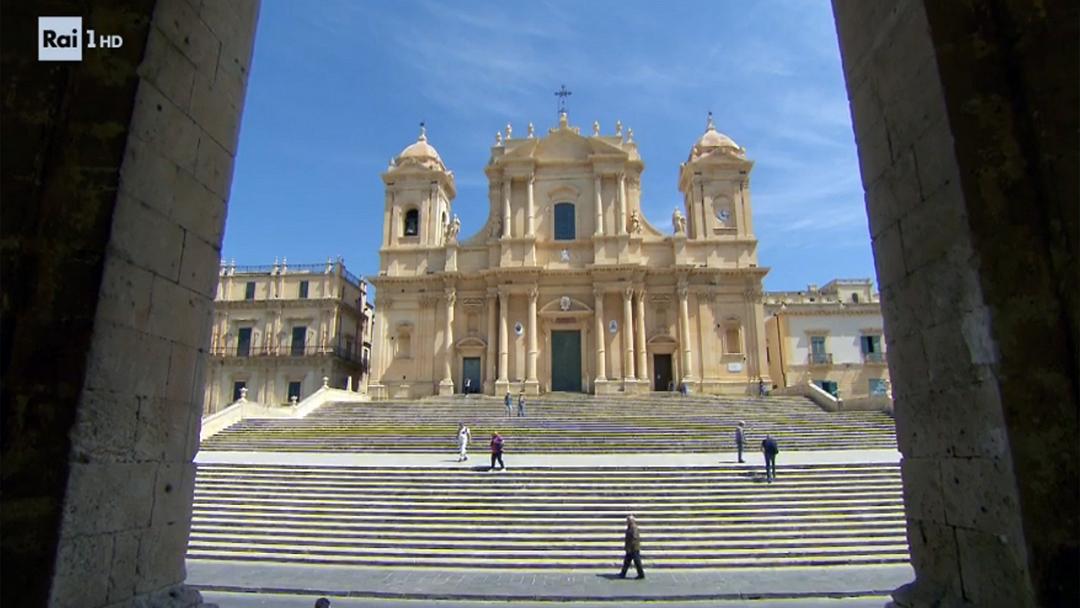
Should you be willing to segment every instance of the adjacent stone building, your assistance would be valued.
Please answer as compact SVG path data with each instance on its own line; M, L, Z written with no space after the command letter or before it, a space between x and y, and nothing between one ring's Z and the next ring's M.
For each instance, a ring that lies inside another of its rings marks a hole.
M871 279L834 279L823 286L811 285L804 291L789 292L779 291L765 293L767 359L772 380L778 388L813 382L834 395L844 398L887 395L889 388L889 374L887 366L881 307Z
M456 180L424 133L392 160L385 174L385 211L379 275L372 279L378 299L371 392L375 398L399 398L460 392L467 381L471 390L489 393L568 391L604 393L670 390L685 382L692 391L742 394L752 389L759 376L766 376L762 279L768 270L757 265L757 242L752 229L749 176L753 163L733 140L717 131L711 119L680 169L678 185L685 203L673 212L671 233L662 232L643 215L640 177L644 167L631 131L617 123L614 134L602 135L597 122L585 136L561 113L558 125L541 138L530 123L522 138L509 126L497 136L488 165L490 215L478 233L459 241L460 222L452 210Z
M321 386L323 377L327 377L332 386L361 385L368 370L372 310L367 301L365 282L347 271L341 259L320 264L290 265L285 261L268 266L237 267L234 263L222 266L214 306L210 358L206 375L204 414L213 413L236 401L245 392L247 399L264 405L279 405L303 398Z

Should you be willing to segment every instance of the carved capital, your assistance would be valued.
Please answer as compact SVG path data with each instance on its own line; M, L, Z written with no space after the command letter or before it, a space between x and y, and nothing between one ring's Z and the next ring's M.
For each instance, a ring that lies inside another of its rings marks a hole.
M530 302L535 303L539 296L539 292L538 287L534 286L529 289L528 295Z
M605 291L602 287L594 286L593 290L594 298L597 300L602 300L605 294Z
M624 296L624 300L631 300L634 294L634 287L630 286L626 286L623 291Z
M685 282L681 282L677 285L676 292L680 300L686 300L689 291L688 286Z

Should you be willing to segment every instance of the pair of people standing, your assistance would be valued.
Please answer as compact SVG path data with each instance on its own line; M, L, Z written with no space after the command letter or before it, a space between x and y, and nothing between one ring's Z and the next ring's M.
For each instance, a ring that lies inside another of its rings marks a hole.
M779 451L777 441L767 433L762 443L762 451L764 455L766 467L766 480L770 482L774 480L776 475L775 468L776 456ZM737 451L737 462L744 463L743 455L746 427L745 422L738 421L735 431L735 439Z
M518 417L525 417L525 394L523 390L519 395L517 403L517 413ZM508 390L504 398L504 405L506 409L506 413L507 417L511 417L513 413L512 407L513 401L512 396Z

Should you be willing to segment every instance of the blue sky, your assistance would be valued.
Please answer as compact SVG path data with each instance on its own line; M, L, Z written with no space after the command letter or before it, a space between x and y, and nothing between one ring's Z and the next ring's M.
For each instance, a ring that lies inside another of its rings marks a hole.
M222 253L240 264L267 264L283 256L292 263L319 262L341 254L354 274L377 273L384 196L380 175L390 159L416 138L419 121L427 121L429 138L457 179L458 194L453 204L465 237L479 230L487 214L487 184L483 171L495 133L510 122L521 136L531 120L540 134L556 123L556 90L563 83L573 92L568 104L570 121L587 133L595 119L609 135L617 119L632 130L646 167L642 180L644 213L656 226L669 228L671 209L682 201L676 185L678 167L705 128L706 112L713 111L718 129L734 138L756 163L750 180L760 265L772 267L765 281L767 290L798 289L836 277L875 277L857 158L830 4L824 1L746 2L545 1L531 2L325 0L318 2L263 0Z

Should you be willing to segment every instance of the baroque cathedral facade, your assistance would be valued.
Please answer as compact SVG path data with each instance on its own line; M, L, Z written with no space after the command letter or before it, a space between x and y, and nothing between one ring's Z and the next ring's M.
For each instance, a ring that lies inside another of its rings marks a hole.
M596 122L589 136L569 124L565 111L545 136L537 136L531 124L525 137L514 137L510 126L496 138L487 167L490 212L485 225L474 235L459 239L460 222L452 210L456 180L424 133L396 157L382 177L386 189L379 275L370 279L377 294L370 392L374 398L409 398L468 391L488 393L565 391L604 394L673 390L684 383L692 392L742 394L756 390L759 377L768 382L761 283L768 270L757 265L757 241L752 230L749 176L753 163L733 140L715 129L711 118L680 169L678 184L685 203L673 212L671 233L659 230L643 215L640 177L644 167L631 131L602 135Z

